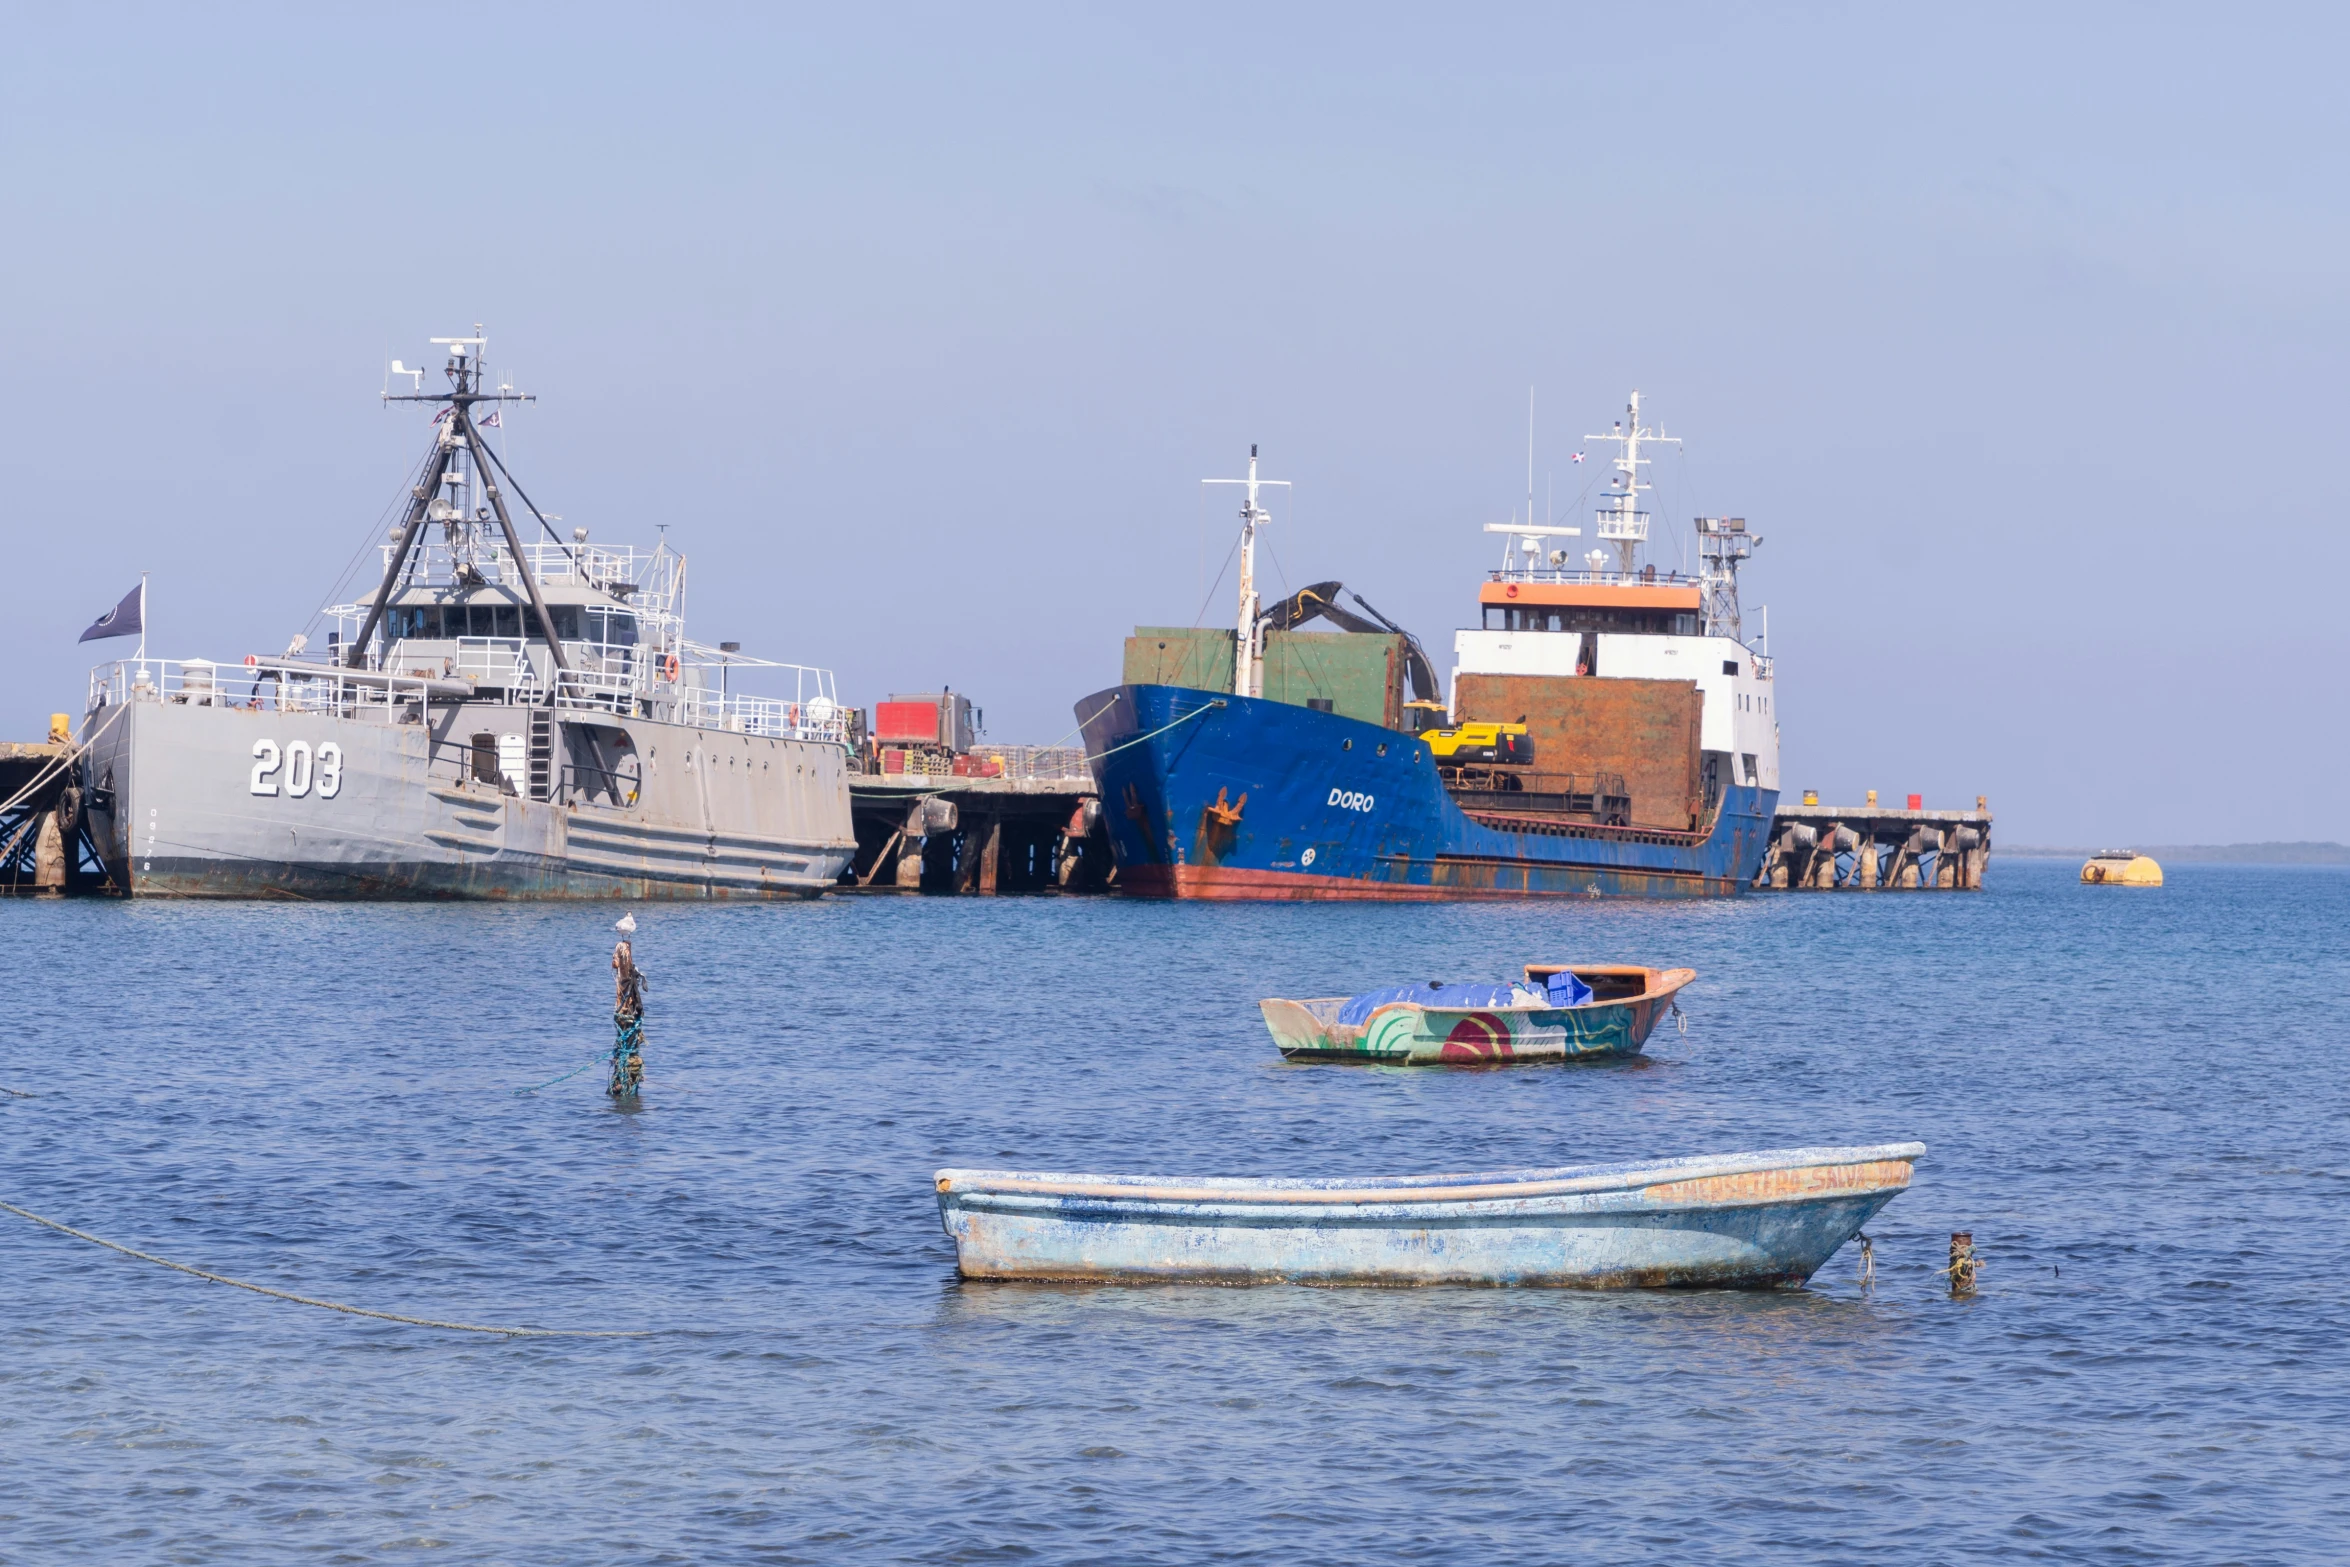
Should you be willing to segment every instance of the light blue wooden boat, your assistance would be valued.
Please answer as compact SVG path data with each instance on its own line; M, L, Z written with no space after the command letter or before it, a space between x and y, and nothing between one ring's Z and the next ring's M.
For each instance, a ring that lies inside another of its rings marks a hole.
M1801 1285L1908 1183L1924 1144L1910 1143L1765 1151L1493 1173L1329 1179L1180 1178L945 1169L935 1176L941 1216L965 1278L1396 1285L1461 1284L1578 1287L1791 1287Z

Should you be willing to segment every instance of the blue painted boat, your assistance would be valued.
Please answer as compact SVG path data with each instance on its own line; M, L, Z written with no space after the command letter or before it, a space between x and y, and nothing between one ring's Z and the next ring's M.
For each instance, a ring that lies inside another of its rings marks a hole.
M1526 986L1513 988L1521 999L1489 1004L1444 1004L1444 986L1426 987L1366 1009L1344 997L1261 1000L1260 1011L1284 1059L1410 1065L1492 1065L1571 1059L1618 1058L1640 1054L1660 1017L1677 1006L1677 993L1697 977L1690 969L1661 970L1627 965L1568 965L1545 963L1525 966ZM1579 980L1585 1000L1563 1006L1543 994L1557 975Z
M1521 523L1485 527L1505 537L1500 564L1476 588L1476 623L1456 630L1448 679L1416 638L1336 580L1317 582L1266 607L1253 567L1264 487L1254 446L1242 486L1235 617L1223 628L1138 627L1127 643L1121 684L1083 699L1076 710L1097 779L1120 893L1171 898L1415 900L1625 895L1732 896L1751 884L1766 852L1779 785L1775 665L1744 636L1737 575L1761 540L1740 517L1696 518L1697 576L1639 561L1649 535L1641 443L1665 439L1644 424L1636 390L1615 430L1615 478L1593 520L1604 547L1576 561L1552 544L1581 530Z
M1196 1178L943 1169L935 1177L941 1216L965 1278L1378 1285L1476 1284L1591 1288L1670 1287L1774 1288L1800 1286L1907 1184L1924 1144L1911 1143L1766 1151L1494 1173L1327 1179Z
M1468 808L1446 786L1424 740L1368 722L1271 700L1164 685L1126 685L1089 695L1075 708L1095 769L1121 893L1174 898L1408 901L1556 896L1735 896L1749 886L1767 848L1778 790L1730 783L1695 830L1671 831L1557 816L1515 806L1505 794Z

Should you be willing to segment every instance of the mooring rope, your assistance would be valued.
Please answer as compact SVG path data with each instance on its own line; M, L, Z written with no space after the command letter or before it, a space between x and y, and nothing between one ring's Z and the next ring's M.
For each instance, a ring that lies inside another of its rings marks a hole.
M64 751L45 765L33 778L5 802L0 802L0 815L13 810L85 754L98 736L106 730L124 709L124 704L116 704L94 729L88 729L84 738L78 741L69 739Z
M572 1330L514 1326L494 1326L437 1320L373 1310L295 1294L203 1270L104 1239L5 1202L0 1202L0 1209L77 1239L141 1260L203 1279L291 1302L352 1315L429 1328L513 1337L636 1338L652 1336L643 1330Z
M512 1090L515 1095L525 1095L535 1093L564 1081L609 1059L611 1052L600 1051L583 1063L547 1082L531 1087Z
M1101 753L1085 756L1084 761L1094 762L1167 732L1212 710L1224 707L1225 703L1220 698L1209 702L1157 729L1111 747Z
M1114 698L1094 714L1080 720L1078 726L1047 745L1036 749L1043 750L1057 749L1070 739L1082 736L1083 728L1110 711L1117 704Z

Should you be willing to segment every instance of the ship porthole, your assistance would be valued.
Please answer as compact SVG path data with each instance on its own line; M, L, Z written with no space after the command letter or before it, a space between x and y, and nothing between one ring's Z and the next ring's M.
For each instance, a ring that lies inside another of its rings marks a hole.
M1387 744L1382 742L1377 745L1376 752L1377 756L1384 757L1387 753Z
M1352 744L1351 738L1342 739L1342 750L1351 750Z

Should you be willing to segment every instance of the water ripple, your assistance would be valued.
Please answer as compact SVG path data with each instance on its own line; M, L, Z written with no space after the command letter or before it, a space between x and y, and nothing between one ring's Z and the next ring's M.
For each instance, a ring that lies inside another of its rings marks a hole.
M2181 866L2156 894L2080 890L2064 866L2000 861L1984 896L1772 897L1693 907L1209 908L1044 900L898 900L640 911L639 957L654 974L644 1107L616 1113L593 1073L516 1097L605 1043L609 913L594 909L0 904L0 950L18 979L11 1084L39 1097L0 1099L0 1197L134 1246L271 1286L422 1316L656 1330L646 1341L481 1341L335 1316L199 1283L0 1217L0 1294L15 1340L0 1370L0 1559L32 1561L1497 1562L2016 1557L2077 1562L2325 1560L2350 1553L2342 1199L2349 875ZM926 1177L942 1163L1214 1173L1392 1173L1915 1136L1932 1145L1914 1188L1876 1220L1880 1288L1862 1295L1848 1254L1802 1293L1658 1295L961 1285ZM1408 977L1489 975L1554 955L1694 965L1690 1028L1627 1067L1451 1074L1282 1065L1254 1016L1259 994L1327 994ZM1980 1295L1952 1303L1934 1274L1957 1227L1988 1256Z

